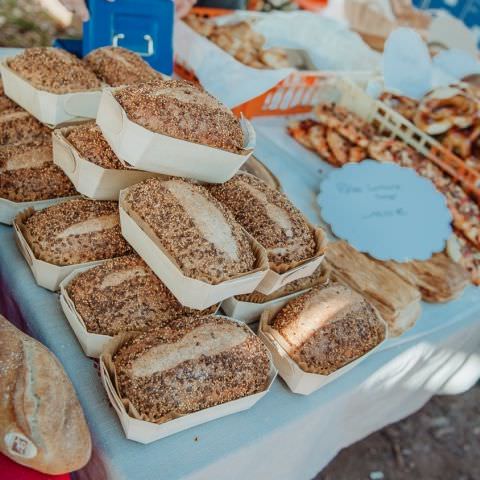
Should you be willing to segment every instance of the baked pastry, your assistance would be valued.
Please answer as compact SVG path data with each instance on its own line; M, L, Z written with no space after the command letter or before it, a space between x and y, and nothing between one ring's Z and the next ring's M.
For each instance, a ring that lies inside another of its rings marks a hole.
M386 333L385 324L373 307L360 295L348 287L337 283L332 283L327 286L313 289L288 302L270 321L270 326L283 338L282 345L290 357L305 372L324 375L328 375L365 354L385 339Z
M50 475L64 474L82 468L89 460L91 453L91 438L81 407L71 383L60 363L50 351L37 341L20 331L0 315L0 452L20 464Z
M109 201L96 201L82 198L70 200L33 213L27 218L21 222L20 227L25 238L36 258L55 265L72 265L112 258L125 255L131 253L131 249L122 236L120 231L118 207L117 202Z
M83 321L88 332L93 333L112 336L124 331L139 331L166 325L171 321L177 318L214 313L217 308L217 304L205 311L193 310L182 306L168 289L143 261L138 255L131 255L113 259L93 268L80 273L67 285L66 290L76 309Z
M224 184L209 185L209 189L213 196L232 212L236 219L267 251L271 269L278 272L283 272L309 258L313 257L317 250L314 232L303 215L288 199L283 193L271 188L263 181L244 172L240 172Z
M430 302L447 302L459 296L469 283L469 279L467 271L459 264L450 259L445 253L435 253L429 260L423 261L413 261L402 263L391 261L381 263L404 279L406 282L419 289L422 295L423 300Z
M329 268L322 263L314 272L312 275L296 280L287 284L286 285L270 294L266 295L256 291L249 294L238 295L234 297L239 301L255 303L264 303L296 293L301 291L320 286L328 285L330 273Z
M71 196L77 194L74 186L60 168L53 164L51 139L33 141L29 143L0 146L0 197L16 202L24 202L50 199Z
M0 113L0 146L16 143L21 143L42 138L47 138L51 137L51 130L46 126L39 122L38 120L23 109L9 109Z
M246 326L225 318L210 316L173 320L169 326L155 328L139 334L121 346L113 356L120 396L131 403L141 419L156 423L162 423L181 416L263 391L267 388L269 377L269 358L265 346Z
M155 70L137 54L130 50L120 47L106 46L94 50L87 55L84 60L88 67L103 81L111 86L117 86L148 82L154 80L163 79L163 75Z
M328 244L326 251L325 260L332 270L332 278L337 280L355 290L365 297L380 313L389 326L389 336L398 336L413 326L421 311L421 296L419 291L396 274L378 262L359 252L343 240Z
M151 178L129 188L122 202L122 206L133 219L152 237L157 239L162 248L178 266L185 276L203 281L210 284L216 284L256 269L256 260L249 238L230 212L225 209L204 187L179 179L163 181L156 178Z
M243 152L244 138L240 122L229 109L204 90L188 82L181 80L165 80L136 85L127 86L115 91L114 95L125 111L130 120L153 132L183 140L221 149L238 154Z
M128 169L120 161L105 139L99 127L92 123L73 127L68 127L62 131L65 138L77 151L81 157L103 168L121 170Z
M5 95L5 94L2 82L0 78L0 114L7 111L18 111L22 110L22 108Z
M47 47L35 47L28 48L8 60L8 67L23 79L31 84L35 88L57 94L71 93L97 89L101 89L101 82L92 71L90 71L84 62L68 52L59 48Z

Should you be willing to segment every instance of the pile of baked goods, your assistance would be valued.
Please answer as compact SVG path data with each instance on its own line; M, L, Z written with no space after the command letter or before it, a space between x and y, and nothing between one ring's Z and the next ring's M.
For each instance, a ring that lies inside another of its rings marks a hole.
M207 38L233 57L240 62L250 67L260 69L272 69L287 68L291 66L287 52L280 48L274 47L268 48L264 48L266 40L263 35L255 31L250 22L246 21L242 21L234 24L222 25L218 25L212 20L192 13L183 19L191 28L201 35Z
M467 166L480 172L480 93L476 87L465 83L448 87L439 87L428 93L419 101L402 95L389 92L383 92L379 99L401 114L424 132L436 138L449 150L464 161Z
M287 127L288 133L301 145L315 152L324 160L337 168L349 162L360 162L365 159L369 158L384 162L394 162L401 166L415 169L422 176L428 178L445 197L453 218L453 224L456 236L465 247L462 251L470 254L460 256L460 264L471 273L472 281L480 285L480 206L456 181L433 162L399 139L393 138L374 125L339 105L333 104L320 104L314 110L315 118L291 121Z

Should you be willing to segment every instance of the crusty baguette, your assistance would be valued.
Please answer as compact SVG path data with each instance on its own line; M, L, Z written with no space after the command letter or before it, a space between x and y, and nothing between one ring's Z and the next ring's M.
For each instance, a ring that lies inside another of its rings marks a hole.
M284 194L268 186L265 182L245 172L239 172L231 179L223 184L213 184L208 187L213 196L232 212L236 220L267 250L271 270L282 272L289 266L293 266L315 255L316 246L314 232L303 215L288 199Z
M337 283L332 283L324 287L315 288L288 302L269 323L286 340L288 354L304 372L328 375L365 354L385 339L386 333L385 324L379 315L363 297L348 287Z
M62 474L82 468L89 460L91 453L91 437L81 407L72 385L60 363L50 351L38 342L16 328L2 316L0 317L0 451L16 462L47 474Z
M55 265L72 265L113 258L131 253L131 249L121 234L119 222L118 203L111 201L97 201L81 198L67 201L61 203L36 212L24 220L20 227L25 238L36 258Z
M154 70L148 63L143 60L141 56L131 51L121 47L106 46L94 50L87 55L84 60L91 70L101 79L106 83L112 86L131 85L131 84L142 83L163 78L162 74Z
M168 326L153 329L139 334L119 348L113 357L121 397L129 400L143 419L152 422L161 423L180 416L263 391L267 388L269 373L269 359L266 348L260 340L244 325L225 318L210 316L174 320Z

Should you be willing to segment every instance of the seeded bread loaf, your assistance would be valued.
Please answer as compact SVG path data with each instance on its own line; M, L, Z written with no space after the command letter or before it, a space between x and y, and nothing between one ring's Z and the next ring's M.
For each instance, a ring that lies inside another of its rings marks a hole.
M57 94L61 94L78 92L101 88L101 82L92 71L90 71L84 62L68 52L59 48L47 47L35 47L25 49L24 51L8 60L8 67L23 79L31 84L35 88Z
M51 137L51 130L23 109L8 109L0 113L0 146L5 145L28 142L33 140L49 138Z
M133 338L120 347L113 357L121 397L130 401L142 419L152 422L161 423L177 417L260 392L267 388L269 375L269 359L265 346L246 326L221 317L205 316L201 317L173 320L169 326L152 329Z
M5 94L2 82L0 78L0 114L6 111L18 111L22 110L22 108L5 95Z
M270 322L271 327L283 338L287 353L304 372L324 375L330 374L368 352L385 339L386 333L385 324L373 308L362 296L345 286L334 282L325 287L315 288L288 302L275 316Z
M413 261L402 263L391 261L381 263L394 272L414 287L418 288L422 295L423 300L434 303L439 302L447 302L459 296L469 283L469 277L467 271L459 264L450 259L445 253L436 253L429 259L425 261Z
M89 68L102 80L111 86L129 85L163 79L162 74L154 69L137 54L132 51L119 47L108 46L96 49L89 53L84 59Z
M249 294L234 296L238 301L256 303L264 303L296 293L301 291L320 286L327 285L329 281L329 269L322 263L315 271L312 275L296 280L287 284L281 288L268 295L255 291Z
M33 141L29 143L0 146L0 197L16 202L36 201L76 195L76 191L72 184L60 168L53 164L51 139Z
M313 256L316 250L314 232L303 215L288 199L284 194L270 187L263 181L247 173L240 172L224 184L210 185L209 189L213 196L232 212L235 218L267 251L271 270L282 272Z
M182 306L166 287L137 254L109 260L102 264L79 274L68 284L67 289L68 294L85 324L87 331L93 333L112 336L124 331L139 331L166 325L176 318L213 313L218 306L212 307L206 311L193 310Z
M122 170L126 168L120 161L105 139L99 127L89 122L88 124L67 128L64 132L65 139L77 150L81 157L105 169L113 169Z
M179 139L213 147L236 153L242 153L244 144L244 138L240 122L229 109L204 90L188 82L180 80L166 80L128 86L115 91L115 97L125 111L130 120L151 131Z
M129 188L122 205L130 216L143 222L165 251L176 263L185 276L214 284L251 271L255 268L256 259L247 235L233 217L204 187L179 179L163 181L152 177Z
M380 313L389 326L389 336L397 336L413 326L421 311L421 296L419 291L396 274L378 262L359 252L344 241L338 241L329 244L326 251L325 260L332 270L332 277L363 295Z
M56 265L71 265L112 258L125 255L131 253L131 249L122 236L120 230L118 208L117 203L112 201L97 201L85 199L73 199L35 212L20 225L23 234L33 253L37 259Z
M50 351L34 339L23 333L0 315L0 451L16 462L49 475L64 474L81 468L88 462L91 452L91 437L81 407L71 383L60 363ZM11 478L7 472L2 472L1 478Z

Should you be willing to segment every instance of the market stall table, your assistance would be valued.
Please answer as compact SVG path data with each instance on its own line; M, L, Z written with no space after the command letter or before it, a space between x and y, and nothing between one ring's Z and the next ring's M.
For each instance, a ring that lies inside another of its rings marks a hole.
M116 478L129 480L188 479L306 479L314 477L340 450L372 432L417 410L435 393L459 393L471 387L480 375L480 328L480 291L470 286L460 299L444 305L424 305L424 313L417 325L398 340L388 341L382 351L374 354L336 381L307 397L292 394L280 379L276 380L269 394L250 410L199 426L148 445L143 445L126 440L115 412L108 402L94 362L84 355L60 308L58 296L36 286L27 265L16 248L11 227L1 226L0 231L0 311L18 322L23 320L26 328L57 355L71 378L83 407L94 438L96 455L85 472L76 478ZM319 222L319 212L315 202L323 167L316 156L294 148L282 131L284 119L261 119L255 122L258 135L257 155L279 178L287 195L302 209L312 222ZM103 475L102 465L108 473Z

